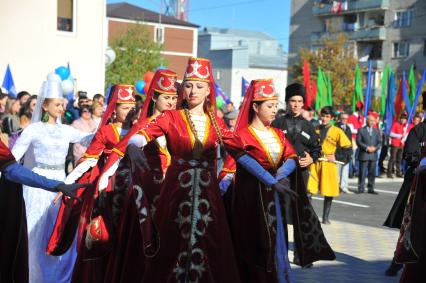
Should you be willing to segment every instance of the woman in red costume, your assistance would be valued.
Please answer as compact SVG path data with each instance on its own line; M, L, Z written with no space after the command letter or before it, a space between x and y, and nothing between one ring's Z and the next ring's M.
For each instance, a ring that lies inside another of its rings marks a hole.
M404 213L403 219L400 230L400 235L398 240L394 258L397 263L404 263L404 269L401 275L400 283L417 283L424 282L426 277L426 196L424 185L426 182L426 148L423 147L422 158L417 168Z
M284 225L278 192L273 190L262 182L251 172L237 164L234 186L226 195L227 210L241 278L242 282L292 282L290 274L290 266L288 261ZM297 189L303 183L297 176L296 157L293 148L281 130L269 126L274 119L277 111L278 99L272 79L252 81L245 96L235 130L243 141L246 152L260 164L265 170L273 175L275 179L290 187L299 194L297 207L306 207L312 211L312 207L303 204L303 199L308 203L304 194L305 189ZM334 255L324 238L319 222L315 214L316 220L314 225L306 221L304 226L310 228L314 226L320 240L319 251L324 254L319 258L326 259L334 259ZM222 173L224 177L219 185L222 193L226 192L233 178L235 165L231 160L227 159L226 168ZM300 220L293 221L298 238L297 243L300 244ZM308 260L304 252L303 262L315 259L316 255L312 255Z
M121 182L119 177L127 168L120 163L120 168L110 180L116 183L107 185L115 190L124 185L127 189L127 197L121 210L121 214L113 249L110 256L106 276L110 282L141 282L144 270L145 257L156 253L158 246L158 242L152 222L152 216L155 210L155 203L159 195L167 168L170 164L170 155L167 150L166 140L163 135L147 144L143 150L147 159L150 170L144 172L135 167L131 173L131 178L126 182ZM157 70L147 91L145 103L141 111L138 121L115 148L126 148L129 139L143 126L159 116L163 111L175 109L178 101L177 88L177 74L169 70ZM130 154L123 160L133 168Z
M216 174L217 147L226 148L238 161L245 156L242 141L222 124L218 124L214 113L215 93L210 61L206 59L190 58L185 75L182 89L186 105L183 110L166 111L141 129L140 134L133 136L129 143L144 146L148 142L165 134L168 149L171 155L171 164L167 171L157 204L154 221L158 227L160 246L158 253L147 261L143 282L240 282L222 200L219 192ZM119 155L110 155L106 165L107 171L100 177L99 188L101 190L107 187L109 177L114 174L116 165L119 161Z
M47 248L47 253L53 255L59 255L65 252L70 246L75 237L75 233L78 226L77 241L77 246L78 256L73 274L72 282L90 282L90 280L98 282L97 278L104 278L104 270L98 267L104 265L106 261L104 257L92 253L90 248L91 242L86 233L89 228L93 212L94 204L98 194L96 190L92 189L88 190L82 189L78 191L77 195L82 197L83 202L79 203L75 201L63 199L53 232ZM134 107L135 103L134 92L134 87L130 85L117 85L112 88L110 101L105 112L98 130L95 136L83 157L79 162L75 169L67 177L65 183L71 183L78 180L79 183L84 182L95 183L104 164L104 160L112 151L114 147L128 131L132 124L131 121L134 114ZM112 122L108 124L109 118L112 118Z

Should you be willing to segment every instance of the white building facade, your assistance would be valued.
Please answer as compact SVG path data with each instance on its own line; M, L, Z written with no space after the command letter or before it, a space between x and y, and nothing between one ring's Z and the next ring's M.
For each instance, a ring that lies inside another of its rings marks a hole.
M17 92L24 90L37 94L48 73L53 71L57 66L65 66L69 63L71 74L76 80L75 90L87 91L90 97L97 93L104 93L105 69L105 52L107 44L106 5L106 0L22 0L0 1L0 34L2 38L2 43L0 49L0 79L2 79L8 63L10 65Z
M280 107L284 107L285 93L285 88L287 84L287 56L283 53L282 48L278 41L272 37L262 32L251 31L247 30L209 28L205 28L199 31L198 42L198 56L212 59L212 67L216 82L226 93L230 98L233 103L237 106L242 102L242 77L249 82L254 79L271 78L273 79L277 91L280 95Z

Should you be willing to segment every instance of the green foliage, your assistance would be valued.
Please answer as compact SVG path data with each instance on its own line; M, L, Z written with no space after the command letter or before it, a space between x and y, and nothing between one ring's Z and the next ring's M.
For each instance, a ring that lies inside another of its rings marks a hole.
M300 62L290 68L293 78L299 81L303 82L303 61L306 60L309 64L311 75L311 79L315 81L317 80L317 73L318 67L322 67L323 73L330 74L333 105L347 105L351 104L354 91L354 87L355 69L357 62L349 48L347 37L345 34L335 34L323 39L319 43L320 48L315 50L301 49L299 53Z
M116 53L116 58L114 62L106 68L106 86L119 83L126 84L135 84L136 81L143 79L143 75L149 70L154 71L160 65L166 65L160 54L162 46L152 40L152 37L143 24L133 24L124 32L112 40L110 46Z

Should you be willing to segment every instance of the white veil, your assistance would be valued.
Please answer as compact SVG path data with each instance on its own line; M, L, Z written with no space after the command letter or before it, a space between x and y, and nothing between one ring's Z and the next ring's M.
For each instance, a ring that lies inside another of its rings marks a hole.
M44 81L40 90L39 94L37 98L35 109L32 115L31 123L35 123L41 121L42 117L42 106L46 98L63 98L63 93L61 85L61 83L56 81L51 81L47 80L49 81ZM60 122L60 117L57 122L61 123Z
M31 123L41 122L42 117L42 106L46 98L63 98L63 93L62 88L60 82L56 81L52 81L48 80L49 81L44 81L41 87L39 94L37 98L35 109L32 114ZM24 156L24 166L30 169L35 168L35 159L34 150L32 145L30 145ZM61 118L57 118L57 123L61 123Z

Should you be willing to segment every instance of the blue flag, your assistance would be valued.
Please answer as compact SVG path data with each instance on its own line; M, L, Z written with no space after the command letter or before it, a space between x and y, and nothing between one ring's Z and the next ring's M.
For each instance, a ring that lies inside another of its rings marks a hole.
M9 64L8 63L5 75L3 80L2 87L6 89L9 95L11 94L12 95L16 97L17 93L13 79L11 71Z
M242 91L241 96L244 97L247 90L250 84L243 76L242 79Z
M426 67L423 71L422 77L418 85L417 86L415 98L412 107L411 105L411 110L409 113L409 115L407 125L406 127L408 127L409 123L410 125L413 117L414 117L416 110L417 105L422 91L423 85L425 81L426 77Z
M411 105L409 96L407 88L407 84L405 71L403 71L402 88L402 94L403 98L406 108L407 113L410 113L411 111Z
M372 70L372 62L370 59L369 64L368 71L367 84L365 97L364 102L365 102L364 109L364 117L367 117L371 102L372 90L371 82Z
M384 130L385 134L389 135L390 134L390 130L392 126L395 109L394 111L394 101L396 94L397 90L396 89L395 78L393 73L391 73L389 78L388 91L388 95L386 99L386 103L385 118L385 128Z
M229 98L216 82L213 84L215 84L216 92L216 96L220 96L227 104L230 103L230 99Z

